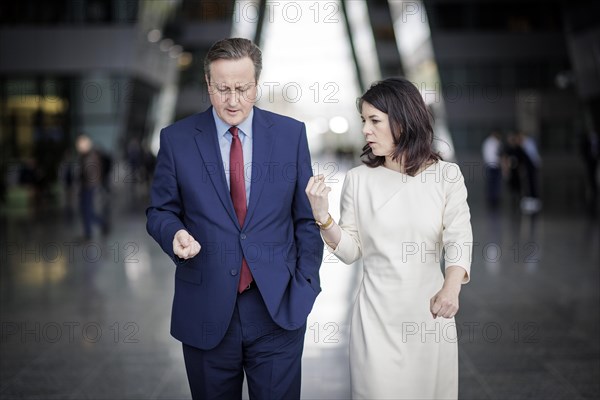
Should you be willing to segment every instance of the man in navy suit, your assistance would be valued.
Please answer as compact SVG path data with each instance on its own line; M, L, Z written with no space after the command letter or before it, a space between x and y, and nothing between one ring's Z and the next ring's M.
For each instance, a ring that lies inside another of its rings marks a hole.
M171 326L171 334L183 343L183 351L190 388L194 399L240 399L245 371L251 399L300 399L301 358L307 317L320 290L319 270L322 258L323 245L304 190L312 173L310 157L304 123L256 108L257 85L262 66L261 50L249 40L234 38L215 42L205 58L204 67L212 108L179 121L162 129L150 205L147 210L147 230L176 264L175 287Z

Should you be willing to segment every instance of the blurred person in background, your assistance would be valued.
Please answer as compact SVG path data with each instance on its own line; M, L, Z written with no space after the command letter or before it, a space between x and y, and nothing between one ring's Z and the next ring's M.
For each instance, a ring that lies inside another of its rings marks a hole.
M500 201L502 182L501 155L502 153L502 143L500 135L497 131L492 131L482 144L482 153L485 169L485 184L486 198L488 206L493 209L498 208Z
M146 188L151 184L156 164L156 157L149 148L148 146L143 146L143 153L142 151L143 157L143 181Z
M107 200L110 198L109 195L112 189L111 180L111 175L113 167L114 161L112 156L109 151L99 148L95 150L97 150L100 158L101 164L101 185L104 191L105 196ZM109 202L105 200L105 205L109 205Z
M600 157L600 140L597 132L593 129L582 135L581 142L581 153L583 157L586 177L586 201L589 210L594 216L597 212L598 188L598 161Z
M96 198L103 182L103 174L104 168L101 155L94 147L91 138L84 134L80 134L76 140L76 149L79 155L79 173L78 177L80 210L82 218L84 230L83 240L91 240L93 232L94 225L98 225L101 229L103 234L107 234L108 226L107 221L96 212L95 207Z
M405 78L390 78L373 84L358 102L366 143L362 154L364 165L351 169L346 175L341 198L341 216L338 225L329 214L328 193L332 190L324 181L323 175L312 176L306 189L315 219L328 250L346 264L351 264L362 257L364 274L353 309L350 331L350 362L352 393L353 399L456 399L458 395L458 351L454 318L458 310L461 285L469 281L471 261L472 234L466 188L462 173L456 164L442 161L433 150L433 132L431 119L418 89ZM440 268L442 249L445 249L445 275Z
M126 153L126 157L129 169L132 182L135 183L142 182L143 178L142 176L143 172L141 169L143 165L143 151L140 142L137 138L131 138L127 144Z
M6 203L7 183L7 168L6 164L8 164L4 161L0 163L0 206L4 205Z
M503 174L505 177L509 188L511 204L514 210L520 208L520 203L523 193L522 189L523 171L523 165L526 161L527 156L520 145L519 138L515 132L510 132L507 136L506 144L503 150L502 155Z
M521 200L521 209L523 213L530 214L535 213L541 210L542 204L539 192L539 170L541 167L542 161L535 141L532 137L521 133L517 133L518 143L525 155L522 161L524 166L527 184L527 190L524 197Z

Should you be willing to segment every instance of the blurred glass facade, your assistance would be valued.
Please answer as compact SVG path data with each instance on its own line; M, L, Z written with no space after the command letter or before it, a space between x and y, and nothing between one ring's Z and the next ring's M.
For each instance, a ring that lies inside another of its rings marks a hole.
M74 137L84 133L92 138L98 148L115 159L125 157L127 143L133 140L143 143L148 142L158 123L165 123L164 113L172 120L172 111L157 108L166 89L177 80L178 54L169 51L174 44L150 41L147 33L152 29L163 29L177 8L177 2L161 1L105 1L101 0L48 2L27 0L16 2L4 2L0 7L0 66L2 174L2 186L10 208L23 201L22 186L33 185L38 193L47 194L46 203L50 206L58 200L54 194L59 190L61 164L74 165Z
M537 1L463 2L433 1L425 1L431 28L434 48L447 108L450 128L454 134L457 146L462 149L476 150L485 137L492 131L522 131L536 138L541 148L547 151L561 152L567 149L576 151L576 132L582 129L583 116L575 88L571 81L560 83L561 77L572 73L564 30L562 13L566 4L562 2L545 2L543 6Z
M86 131L108 151L119 157L130 138L150 143L162 126L209 106L203 74L203 57L213 42L234 32L258 41L275 61L286 46L270 44L269 35L278 19L291 27L291 6L297 2L175 0L171 1L91 0L50 2L27 0L0 4L1 37L0 86L2 97L3 156L8 160L33 156L36 143L46 140L43 132L51 130L47 137L65 152L77 133ZM430 76L423 89L425 98L434 90L434 103L441 103L444 133L459 153L477 152L484 137L491 131L522 131L535 137L542 151L553 153L577 152L579 133L598 125L599 83L593 68L598 53L587 51L597 38L597 6L590 2L536 1L466 1L432 0L421 2L377 0L296 4L309 24L317 15L322 26L333 23L343 35L334 44L318 43L323 48L347 48L350 55L335 62L347 67L361 91L377 78L401 74ZM319 65L319 45L295 32L287 39L306 43L302 56L310 65ZM427 62L423 62L422 38L399 32L398 28L421 23L430 34ZM401 55L397 45L413 41L413 53ZM360 138L357 126L352 126L349 141Z

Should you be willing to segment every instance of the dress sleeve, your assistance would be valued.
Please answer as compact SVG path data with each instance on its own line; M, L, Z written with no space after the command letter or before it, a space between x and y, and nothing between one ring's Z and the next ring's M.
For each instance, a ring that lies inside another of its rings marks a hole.
M327 250L333 254L339 259L346 264L351 264L360 258L362 254L360 241L359 237L355 209L354 177L352 171L349 171L345 179L342 190L341 201L341 216L338 224L341 229L341 238L336 248L334 249L326 244Z
M445 253L445 268L452 266L458 266L464 268L467 273L462 284L469 282L470 278L470 271L472 258L473 240L470 218L470 212L467 200L467 190L464 182L464 178L458 166L454 164L450 164L459 172L455 177L444 176L449 181L445 191L445 206L443 216L443 231L442 236Z

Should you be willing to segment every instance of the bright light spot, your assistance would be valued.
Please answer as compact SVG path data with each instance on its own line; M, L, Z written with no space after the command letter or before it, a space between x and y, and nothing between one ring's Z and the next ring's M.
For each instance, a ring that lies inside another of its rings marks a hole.
M329 122L329 127L331 131L337 134L342 134L347 132L349 128L349 124L347 119L341 116L336 116L332 118L331 118Z
M173 40L167 38L162 40L159 45L161 51L165 51L165 52L169 51L174 44Z
M193 57L191 53L187 52L183 52L179 57L178 62L178 64L181 69L185 69L189 67L193 61Z
M329 128L327 119L323 117L318 117L308 121L306 124L307 126L307 131L308 131L310 135L318 135L323 134L327 132Z
M157 29L152 29L154 30L149 31L147 35L147 38L149 42L154 43L158 42L162 37L162 35L161 31Z
M178 45L175 45L171 47L169 51L169 56L172 58L177 58L181 54L183 49L182 46Z

